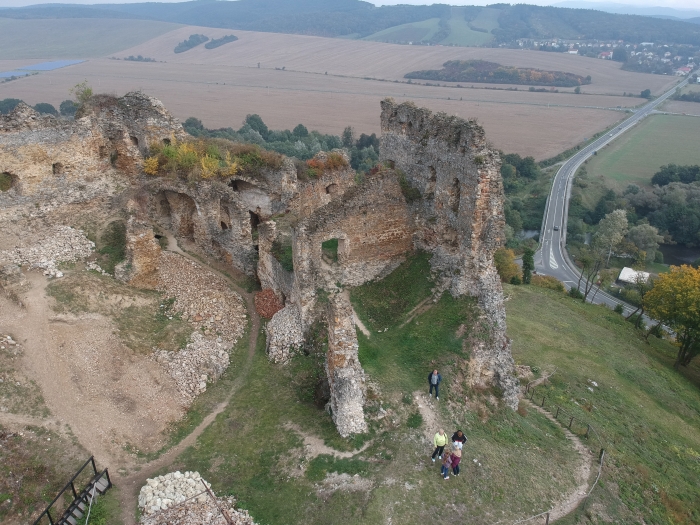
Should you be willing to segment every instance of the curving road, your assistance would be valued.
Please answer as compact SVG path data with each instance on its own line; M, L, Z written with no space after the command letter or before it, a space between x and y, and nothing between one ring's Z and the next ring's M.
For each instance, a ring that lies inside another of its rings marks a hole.
M540 235L540 247L535 256L535 268L538 273L553 276L562 281L568 289L577 285L580 275L578 268L572 263L565 248L568 213L568 207L574 175L581 164L598 150L629 130L641 120L654 111L657 106L673 95L676 89L685 86L690 76L654 100L640 108L631 116L565 161L555 176L547 202ZM630 313L636 309L600 290L595 297L595 303L604 303L612 307L622 303L626 313Z

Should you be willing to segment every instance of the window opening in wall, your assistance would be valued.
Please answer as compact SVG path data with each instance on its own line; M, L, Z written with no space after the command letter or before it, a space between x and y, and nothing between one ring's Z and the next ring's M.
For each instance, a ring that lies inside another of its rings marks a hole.
M0 173L0 191L4 192L9 190L15 185L16 179L14 176L7 172L2 172L4 173Z
M112 166L116 166L118 158L118 152L116 151L112 151L110 154L110 162Z
M138 147L139 143L138 138L135 136L130 136L130 139L133 145Z
M64 168L62 164L63 163L58 162L52 164L52 171L54 175L58 175L64 173Z
M168 138L164 138L162 141L164 145L171 145L171 140Z
M387 162L390 169L395 169L395 161L393 160L388 160Z
M454 213L457 214L459 209L460 199L460 182L456 177L453 181L452 187L450 190L448 204Z
M332 195L337 193L338 189L338 188L337 184L331 184L326 187L326 194L330 194Z
M249 212L250 216L250 221L252 237L254 242L257 242L258 238L258 227L260 223L260 219L258 215L253 212Z
M336 238L335 238L324 241L322 244L322 255L324 260L329 263L334 263L338 262L338 254L339 240Z
M221 221L220 224L220 226L222 230L226 230L228 229L228 225L225 222Z

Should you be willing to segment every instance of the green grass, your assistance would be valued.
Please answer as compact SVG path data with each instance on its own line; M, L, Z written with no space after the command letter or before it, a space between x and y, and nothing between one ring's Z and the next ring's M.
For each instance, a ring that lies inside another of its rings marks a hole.
M168 470L199 470L220 494L234 494L260 525L285 524L376 524L388 522L416 525L428 522L490 524L494 517L512 521L545 510L561 492L574 486L572 470L579 460L558 426L533 411L524 417L508 409L491 408L475 400L480 409L465 410L461 401L448 406L449 382L454 381L464 364L456 329L463 321L473 319L473 301L443 297L437 306L424 311L400 329L407 312L431 294L426 254L417 254L384 280L351 291L356 309L358 290L365 303L363 311L392 322L387 332L376 334L374 324L371 339L362 338L360 359L369 381L380 386L370 394L367 414L377 414L380 404L388 413L381 419L368 418L369 432L363 436L345 440L337 434L329 414L316 404L314 393L324 359L323 325L313 326L309 353L295 356L287 366L272 365L264 354L265 342L261 333L251 369L242 377L245 382L222 414L205 430L196 445L186 450ZM428 459L433 447L425 437L425 424L410 392L423 386L437 359L455 372L443 371L446 402L440 401L436 417L446 429L461 428L470 436L462 464L464 473L447 487L439 475L439 466ZM363 452L341 459L322 451L318 456L306 452L302 436L288 426L291 422L304 434L321 438L327 446L345 452L367 445ZM362 489L335 491L324 479L333 472L350 476ZM446 498L457 506L445 505Z
M453 8L453 15L448 22L450 30L449 36L439 43L443 45L472 46L481 46L490 42L494 39L492 34L473 30L472 27L490 30L498 26L497 20L490 16L490 12L495 12L497 18L500 10L494 9L482 9L480 13L474 21L469 24L464 18L463 12L457 8ZM493 24L495 20L495 27Z
M633 183L643 186L650 186L651 179L661 166L672 163L681 165L688 164L697 164L699 160L697 148L698 137L700 137L700 120L695 118L667 115L653 115L645 119L632 130L614 141L611 145L598 151L598 154L588 161L587 168L590 178L594 180L603 179L608 186L619 191L625 189L628 184Z
M0 59L73 59L101 57L132 47L180 27L179 24L142 20L108 19L36 19L28 20L0 18Z
M104 270L109 273L114 273L114 267L119 263L123 261L126 253L126 225L124 221L118 220L108 224L101 236L97 248L98 256L97 261Z
M5 172L1 173L0 174L0 191L4 192L9 190L12 186L12 178L10 174Z
M440 30L439 25L440 18L433 18L419 22L404 24L388 28L363 38L365 40L384 42L412 42L417 43L430 41L435 34Z
M700 489L696 481L700 475L700 395L700 361L677 373L672 367L676 351L670 342L650 337L648 346L639 333L619 315L604 307L587 305L551 291L526 286L514 287L505 285L507 295L508 333L513 341L513 352L516 362L539 367L556 366L557 370L548 387L542 388L550 400L597 428L608 457L600 487L595 490L585 512L594 514L593 523L605 513L618 523L637 523L643 518L648 524L699 523L700 510L695 503L700 495ZM562 523L589 523L580 511ZM589 380L595 381L599 386L593 387Z

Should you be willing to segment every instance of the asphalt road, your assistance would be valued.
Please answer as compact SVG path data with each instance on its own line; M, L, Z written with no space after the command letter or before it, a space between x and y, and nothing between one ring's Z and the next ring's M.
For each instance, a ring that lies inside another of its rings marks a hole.
M574 175L581 164L601 148L632 128L674 93L677 88L685 86L688 81L688 77L682 82L674 86L668 91L639 109L627 119L565 161L555 176L547 202L540 235L540 247L535 256L535 268L538 273L554 276L565 284L567 289L578 286L580 272L570 259L565 247L568 213L568 207ZM626 314L633 312L636 308L599 290L594 299L595 304L604 303L611 307L622 304ZM582 279L581 287L583 291L584 283ZM593 295L595 288L589 295Z

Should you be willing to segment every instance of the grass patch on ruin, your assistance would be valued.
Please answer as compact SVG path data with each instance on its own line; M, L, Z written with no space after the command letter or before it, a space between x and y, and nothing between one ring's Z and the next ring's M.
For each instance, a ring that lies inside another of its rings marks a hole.
M124 260L126 251L126 225L124 221L118 220L109 223L103 231L97 244L97 254L96 262L108 273L113 274L115 266Z
M193 329L179 314L172 309L174 300L156 291L137 289L96 273L97 272L68 271L64 278L52 281L47 287L47 294L55 299L54 309L60 313L80 314L85 312L98 313L111 318L114 322L122 342L134 351L142 353L150 353L154 347L173 350L184 347Z
M580 419L589 422L601 435L608 457L600 486L594 491L585 511L581 510L561 523L570 524L599 520L629 523L643 520L648 523L700 523L700 510L695 503L700 496L700 489L695 481L700 475L700 361L696 360L686 369L676 372L672 367L676 351L671 342L650 337L649 342L619 315L604 307L584 304L559 293L534 287L506 285L508 332L513 341L513 352L516 362L541 368L556 366L557 370L548 385L539 389L549 399ZM597 452L600 445L592 438L591 446Z
M13 429L0 425L0 523L32 523L89 457L89 452L82 448L67 427L60 428L54 424L52 430L34 426L24 426Z

